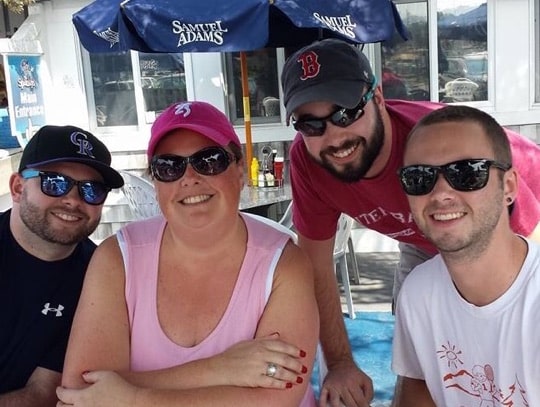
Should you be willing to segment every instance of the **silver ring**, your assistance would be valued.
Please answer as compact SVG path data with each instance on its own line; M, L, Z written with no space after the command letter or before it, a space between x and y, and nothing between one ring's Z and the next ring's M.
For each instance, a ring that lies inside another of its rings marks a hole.
M266 372L266 376L270 377L274 377L277 372L277 365L273 363L268 363L267 366Z

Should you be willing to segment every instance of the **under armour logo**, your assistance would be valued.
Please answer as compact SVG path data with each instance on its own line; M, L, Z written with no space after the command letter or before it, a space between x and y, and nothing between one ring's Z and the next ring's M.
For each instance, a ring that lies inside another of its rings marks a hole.
M319 74L321 66L318 60L318 55L312 51L308 51L303 53L298 57L297 62L301 63L302 74L300 77L301 80L304 80L316 77Z
M64 306L60 304L56 308L54 307L50 307L50 303L45 303L41 314L48 315L49 310L50 311L55 312L55 316L57 317L61 317L63 314L62 315L62 310L64 310Z
M71 142L75 145L79 147L77 153L79 154L88 156L92 158L96 158L95 157L92 152L94 146L88 141L87 136L83 133L79 132L75 132L70 135Z
M191 113L191 103L180 103L175 106L175 110L174 114L177 115L183 115L184 117L188 117Z

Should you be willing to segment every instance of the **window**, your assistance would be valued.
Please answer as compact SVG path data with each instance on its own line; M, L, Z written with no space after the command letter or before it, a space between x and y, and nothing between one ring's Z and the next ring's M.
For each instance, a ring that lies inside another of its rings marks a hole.
M144 108L145 112L154 112L158 113L174 102L187 99L183 54L139 53L139 64L142 92L143 90Z
M540 0L536 0L534 13L535 17L534 21L535 27L535 65L535 101L540 104Z
M384 96L389 99L424 100L430 100L430 85L428 26L428 7L426 1L396 4L403 21L409 32L410 36L409 41L403 41L396 32L390 41L383 42L381 60L382 76L381 80Z
M90 67L92 78L93 99L97 127L116 126L134 126L138 124L137 106L142 104L144 112L153 112L149 117L153 117L175 101L186 100L186 85L183 58L183 54L149 54L139 53L137 58L133 59L130 52L102 54L89 53ZM143 97L142 100L137 100L136 86L139 86L139 79ZM138 61L139 70L138 76L133 74L133 60Z
M437 5L438 53L439 79L439 97L442 102L463 102L488 100L488 67L487 32L487 0L480 0L463 2L458 0L438 0Z
M277 63L276 49L266 48L261 50L246 52L247 57L248 75L249 98L252 123L279 122L280 118L279 83ZM228 105L231 121L235 124L242 124L244 116L242 97L241 73L240 60L240 53L227 53L225 57L228 88Z
M124 53L104 54L89 54L92 81L91 85L93 90L95 114L97 125L98 127L109 126L118 126L137 125L137 113L135 99L135 91L132 67L131 56L129 52Z

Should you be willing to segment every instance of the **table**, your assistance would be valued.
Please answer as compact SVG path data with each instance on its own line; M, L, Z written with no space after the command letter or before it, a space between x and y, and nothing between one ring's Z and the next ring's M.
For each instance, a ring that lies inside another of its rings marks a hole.
M241 193L240 202L239 206L240 210L264 216L277 221L285 211L289 203L292 199L292 192L290 184L286 183L283 187L272 187L256 188L245 185Z

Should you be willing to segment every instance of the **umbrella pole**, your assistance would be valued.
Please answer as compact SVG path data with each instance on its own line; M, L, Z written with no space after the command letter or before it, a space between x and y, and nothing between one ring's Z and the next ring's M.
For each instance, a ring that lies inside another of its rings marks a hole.
M242 93L243 97L243 106L246 142L246 158L245 163L246 171L249 179L249 168L251 164L252 158L252 146L251 123L249 92L248 78L247 59L245 52L240 52L241 72Z

